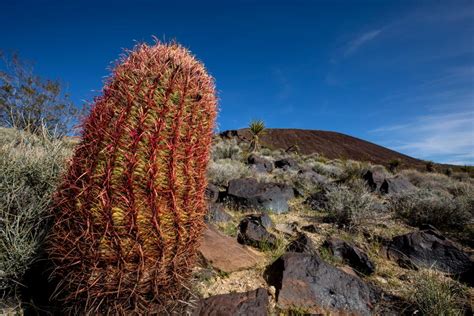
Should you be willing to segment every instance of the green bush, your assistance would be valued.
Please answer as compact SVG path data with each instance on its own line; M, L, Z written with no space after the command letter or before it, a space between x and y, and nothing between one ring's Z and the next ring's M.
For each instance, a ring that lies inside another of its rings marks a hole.
M49 213L48 208L52 193L57 184L59 175L63 171L65 159L71 154L70 145L47 134L45 129L41 135L33 135L13 129L0 128L0 291L14 291L16 287L22 280L24 274L30 265L34 262L37 251L42 242L46 232Z

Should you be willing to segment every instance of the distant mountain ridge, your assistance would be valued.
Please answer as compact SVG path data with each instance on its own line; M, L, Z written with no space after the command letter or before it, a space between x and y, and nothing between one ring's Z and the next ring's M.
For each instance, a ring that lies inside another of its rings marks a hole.
M296 129L274 128L268 128L260 138L262 145L271 149L293 150L297 149L299 153L307 155L317 153L329 159L349 159L362 161L366 161L387 166L390 161L396 159L400 160L403 168L411 168L424 169L426 164L424 160L414 158L376 144L351 136L337 132L317 130ZM227 139L236 138L237 140L246 142L251 140L251 134L248 128L235 130L228 130L219 134L221 138ZM448 166L450 165L438 165L441 166ZM460 166L449 166L451 167L458 167Z

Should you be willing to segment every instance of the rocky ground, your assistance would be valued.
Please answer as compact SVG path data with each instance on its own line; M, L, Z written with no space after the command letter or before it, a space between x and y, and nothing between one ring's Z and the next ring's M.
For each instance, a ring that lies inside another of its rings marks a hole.
M194 313L198 315L302 315L317 314L356 315L387 314L460 315L472 313L474 274L472 228L473 208L473 180L462 175L446 175L403 170L397 173L388 172L383 166L351 161L328 160L319 156L304 156L266 150L251 154L245 152L245 145L227 141L214 145L213 160L210 166L210 183L207 190L209 205L206 230L200 249L200 266L195 269L195 290L201 298Z
M208 203L207 225L201 240L198 264L194 270L189 299L177 303L171 313L182 315L184 307L190 315L456 315L472 315L474 291L474 178L461 170L440 169L438 164L429 172L410 169L402 163L398 170L388 171L385 166L358 161L327 158L317 153L304 155L297 152L275 151L265 148L253 153L248 152L248 142L216 137L208 170L209 183L206 192ZM31 218L37 220L27 227L38 227L47 211L45 206L55 188L59 172L74 145L62 141L45 142L32 139L19 148L13 130L0 130L0 140L5 139L3 166L5 192L30 192L32 185L39 194L13 199L5 194L1 203L21 202ZM13 229L3 229L3 240L13 239L14 252L0 251L0 261L15 263L0 267L0 280L5 280L5 266L24 283L18 297L0 298L0 314L52 315L56 309L50 305L49 294L54 288L49 280L47 263L38 251L42 240L40 235L25 241L21 229L16 236ZM11 252L21 254L18 259L12 260ZM34 173L39 181L26 181ZM16 228L18 220L12 220L9 224ZM8 286L0 282L0 292ZM22 258L30 258L31 262L25 263ZM30 266L25 274L22 268Z

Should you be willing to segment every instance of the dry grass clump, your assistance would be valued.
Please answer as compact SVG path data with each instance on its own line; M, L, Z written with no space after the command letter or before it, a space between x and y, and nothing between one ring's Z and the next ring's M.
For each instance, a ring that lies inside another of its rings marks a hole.
M474 213L473 208L474 202L472 197L463 195L456 197L452 197L449 193L442 191L435 191L423 189L417 191L400 194L393 197L390 202L390 208L397 216L406 221L409 225L418 226L425 224L429 224L441 229L448 229L461 228L472 220Z
M428 269L421 272L415 279L410 289L407 294L407 297L415 309L417 314L426 315L442 315L446 316L463 315L465 314L464 305L465 307L466 294L466 290L458 283L450 279L444 277L439 273L433 270Z
M51 196L54 189L64 168L66 159L71 153L71 147L64 142L48 134L44 128L42 135L34 135L12 129L0 128L0 291L13 290L22 282L23 275L36 258L36 255L46 233L49 214L48 210Z

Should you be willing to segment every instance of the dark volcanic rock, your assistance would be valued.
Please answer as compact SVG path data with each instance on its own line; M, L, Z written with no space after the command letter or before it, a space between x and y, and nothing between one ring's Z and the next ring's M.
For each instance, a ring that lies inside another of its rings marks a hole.
M386 178L381 185L380 190L381 193L386 194L395 194L400 193L404 191L412 191L416 190L416 187L405 178L404 177L396 176L397 177L390 178Z
M384 194L396 194L404 191L411 190L416 190L416 187L405 178L401 176L388 177L382 172L374 170L368 170L363 176L363 178L372 191L377 192Z
M284 158L274 162L275 168L279 168L287 170L288 169L297 168L298 166L297 162L294 159L290 158Z
M319 227L315 224L310 224L308 225L303 226L302 225L301 230L312 233L317 233L321 231Z
M302 233L298 233L295 239L294 239L287 245L286 250L286 251L291 252L306 253L311 254L318 254L317 247L315 244L306 234Z
M325 241L324 246L328 248L334 256L340 259L346 263L357 271L363 274L369 275L375 272L375 265L362 250L349 243L339 239L335 238L331 238Z
M472 285L474 284L474 263L467 254L460 249L452 242L434 230L425 230L410 233L394 237L387 248L387 252L389 259L396 261L401 266L413 268L419 267L434 268L458 277L463 281Z
M264 226L260 217L255 217L249 216L241 220L239 224L239 232L237 238L238 243L249 245L258 248L265 247L274 248L276 247L277 239L274 235L268 232Z
M366 182L369 187L372 191L379 191L381 186L385 179L385 175L381 172L368 170L363 176L363 178Z
M289 208L288 204L288 200L294 197L294 191L290 186L282 184L272 183L261 183L252 178L245 178L241 179L236 179L229 181L226 197L229 201L235 203L237 207L245 209L256 209L273 212L279 214L288 212Z
M205 221L209 223L227 222L231 220L232 216L226 212L225 211L223 205L220 203L211 203L209 204L208 205L208 211L205 217Z
M301 170L299 171L298 172L298 177L305 181L310 183L314 185L318 185L321 186L325 185L330 181L327 177L320 174L312 170Z
M267 315L268 311L268 294L267 290L263 288L258 289L250 292L225 294L213 296L202 300L193 315L198 316L221 316L242 315L240 316L249 315Z
M282 308L300 308L312 313L326 314L331 313L345 315L370 315L375 298L375 291L357 277L348 274L324 262L319 256L301 253L290 252L277 259L265 272L265 277L268 283L277 289L277 303Z
M254 154L251 154L248 158L247 160L248 164L254 166L257 171L264 172L271 172L273 169L273 163L269 160L261 157Z
M269 229L273 227L275 225L274 224L269 215L265 213L260 213L262 214L252 214L245 216L244 220L245 219L247 219L256 222L260 225L264 227L265 229Z
M206 188L205 190L205 194L206 200L210 203L215 203L217 200L219 196L219 188L215 185L211 183L209 183Z
M304 203L308 205L311 209L317 211L323 209L327 207L328 200L329 201L327 197L326 192L322 191L320 191L310 195L305 201Z

